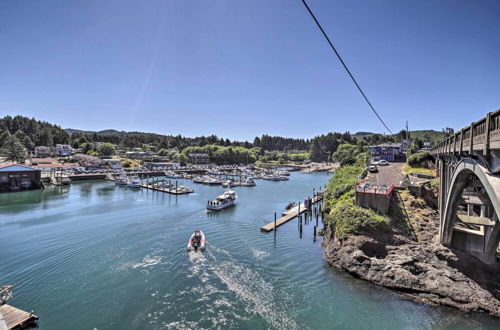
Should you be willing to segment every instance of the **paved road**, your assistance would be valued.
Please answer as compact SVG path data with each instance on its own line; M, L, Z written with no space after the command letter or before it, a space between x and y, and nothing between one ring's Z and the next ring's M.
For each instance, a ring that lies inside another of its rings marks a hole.
M369 183L379 185L388 184L386 185L394 184L397 186L399 186L405 175L402 172L402 168L405 163L390 163L390 166L378 166L379 172L377 173L368 173L368 176L362 181Z

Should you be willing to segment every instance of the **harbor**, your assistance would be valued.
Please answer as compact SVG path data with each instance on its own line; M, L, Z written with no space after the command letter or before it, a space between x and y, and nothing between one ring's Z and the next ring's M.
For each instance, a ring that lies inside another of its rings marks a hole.
M331 175L324 173L303 174L291 172L288 181L257 180L256 187L233 187L239 198L234 206L215 212L206 209L207 202L226 191L221 185L194 184L190 179L169 179L180 186L193 186L195 193L178 195L119 186L110 181L81 181L46 189L0 194L0 257L2 261L0 276L5 283L16 283L16 293L8 305L38 315L39 330L77 328L85 329L170 328L325 328L333 323L337 328L346 322L357 328L377 328L381 323L395 329L407 324L409 319L413 328L442 327L475 327L478 321L485 329L495 324L480 315L462 316L456 312L433 308L403 300L398 295L347 276L325 266L320 239L314 240L315 215L303 219L301 233L298 220L289 221L268 235L258 229L272 221L274 212L281 214L290 201L301 201L326 184ZM205 253L186 253L186 242L195 229L201 229L206 236L207 245ZM325 311L336 311L333 320ZM400 313L393 314L393 306L398 306ZM212 310L206 306L218 306Z

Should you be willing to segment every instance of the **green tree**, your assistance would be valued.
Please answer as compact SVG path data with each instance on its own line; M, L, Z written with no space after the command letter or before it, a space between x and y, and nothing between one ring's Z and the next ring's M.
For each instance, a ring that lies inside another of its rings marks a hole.
M93 151L93 145L90 143L82 143L80 146L81 150L82 148L82 152L83 154L87 154L90 152L88 151Z
M341 166L352 164L356 161L355 155L356 156L357 155L359 151L358 146L350 144L344 143L346 144L341 144L338 148L336 152L333 153L332 157L332 161L340 163Z
M34 144L30 138L28 137L30 136L25 136L22 142L25 148L29 151L33 150L34 148Z
M36 145L52 147L54 144L54 142L52 134L49 130L45 129L40 133L40 134L38 137L38 144Z
M321 149L319 145L319 143L316 139L311 143L310 156L311 160L317 162L322 161L322 154Z
M5 142L10 136L11 135L9 131L7 130L6 130L1 133L0 134L0 147L3 146L3 145Z
M180 163L182 165L186 164L188 161L188 157L182 153L179 153L174 157L175 161L176 161Z
M113 144L109 143L103 143L98 147L98 151L99 155L104 156L110 156L115 154L116 152L115 146Z
M27 157L26 150L21 142L18 138L12 135L9 135L2 146L1 150L1 154L5 157L7 161L24 162Z

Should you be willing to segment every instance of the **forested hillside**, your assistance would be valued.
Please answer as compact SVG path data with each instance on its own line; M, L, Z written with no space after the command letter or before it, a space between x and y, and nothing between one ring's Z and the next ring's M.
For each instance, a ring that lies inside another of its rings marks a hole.
M182 151L189 147L188 151L201 151L207 149L216 158L222 162L219 158L230 158L254 161L258 158L264 160L274 161L281 160L297 160L328 161L340 145L346 143L365 145L373 145L386 142L392 142L399 143L406 135L405 130L393 135L388 135L365 132L360 132L353 134L349 132L339 133L334 132L317 136L311 139L290 138L286 137L264 135L254 138L253 142L232 141L214 135L195 137L189 137L139 132L128 132L111 129L100 131L86 131L75 129L63 129L57 125L21 116L7 116L0 119L0 147L7 141L11 144L16 143L17 149L24 147L28 151L33 150L34 146L53 146L58 143L65 144L70 144L75 148L81 148L87 153L94 151L93 142L109 142L123 149L139 148L146 149L154 147L164 153L173 148ZM422 147L424 141L428 141L434 144L444 139L451 132L447 131L420 130L410 132L410 137L415 143L417 149Z

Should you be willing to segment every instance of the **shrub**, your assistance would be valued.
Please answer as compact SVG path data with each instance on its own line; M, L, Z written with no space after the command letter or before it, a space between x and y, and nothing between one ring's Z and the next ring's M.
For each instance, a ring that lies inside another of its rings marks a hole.
M432 157L429 152L421 152L419 153L415 153L411 155L407 158L407 163L411 166L427 166L426 162L432 160Z
M351 235L359 234L376 231L383 231L388 229L390 221L389 219L371 210L362 208L354 205L348 202L340 202L331 211L330 216L333 221L333 228L336 234L341 238L346 238Z

